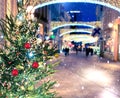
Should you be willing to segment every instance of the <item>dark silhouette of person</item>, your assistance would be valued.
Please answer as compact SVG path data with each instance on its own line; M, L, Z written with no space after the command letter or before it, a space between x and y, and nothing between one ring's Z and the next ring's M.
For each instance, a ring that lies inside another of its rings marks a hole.
M78 46L75 46L76 56L78 53Z
M69 48L66 47L64 50L64 54L65 56L69 55Z
M86 48L86 55L88 58L89 52L89 48Z
M94 49L90 48L91 56L93 55L93 50Z

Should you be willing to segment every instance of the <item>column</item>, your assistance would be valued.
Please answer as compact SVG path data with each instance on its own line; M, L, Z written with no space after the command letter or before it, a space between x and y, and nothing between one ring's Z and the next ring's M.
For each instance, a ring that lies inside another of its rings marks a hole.
M113 60L116 61L118 60L118 48L119 44L118 35L119 37L118 32L118 24L115 22L117 21L115 21L112 34L113 36L114 43L113 41L114 49L113 53L114 52L113 54L114 56Z

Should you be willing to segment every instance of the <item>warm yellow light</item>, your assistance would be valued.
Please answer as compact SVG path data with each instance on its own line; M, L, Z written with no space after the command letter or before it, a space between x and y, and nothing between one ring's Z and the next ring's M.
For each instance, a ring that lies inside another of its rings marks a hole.
M112 28L113 26L112 22L111 24L110 22L108 25L109 28Z
M30 19L34 20L35 16L34 18L34 11L36 10L32 9L35 7L31 6L28 6L26 10L27 15L27 19L28 19L32 20Z
M30 14L34 13L35 10L33 9L34 7L32 6L28 6L26 12L28 13L32 13Z

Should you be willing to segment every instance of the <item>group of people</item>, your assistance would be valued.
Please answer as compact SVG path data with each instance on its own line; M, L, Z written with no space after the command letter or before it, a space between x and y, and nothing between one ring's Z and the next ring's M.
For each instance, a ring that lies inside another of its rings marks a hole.
M94 52L92 48L87 48L85 49L86 55L87 57L89 54L93 55L93 51Z
M65 56L69 55L69 49L70 48L66 47L62 49L64 50L63 51Z
M82 46L75 46L74 49L75 47L76 54L77 56L78 52L79 50L81 53L82 49Z
M93 48L87 47L86 46L83 50L82 47L83 46L74 46L73 50L77 51L76 52L76 56L80 50L80 52L83 51L84 51L87 58L90 54L91 56L95 53L94 52ZM64 49L63 47L63 52L65 56L68 56L69 54L69 50L71 50L67 47L65 47Z

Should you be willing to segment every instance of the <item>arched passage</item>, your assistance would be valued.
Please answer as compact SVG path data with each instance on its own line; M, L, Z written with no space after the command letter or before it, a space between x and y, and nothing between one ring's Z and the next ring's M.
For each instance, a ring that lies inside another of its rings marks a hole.
M51 0L46 3L44 3L40 5L39 4L34 7L34 9L35 9L49 5L53 4L64 3L74 2L75 3L87 3L100 5L113 9L117 11L118 12L120 12L120 5L119 0L115 1L117 0L111 0L113 1L109 0L101 0L103 1L99 0L74 0L76 1L70 0L59 0L51 1ZM116 2L113 2L114 1Z

